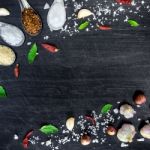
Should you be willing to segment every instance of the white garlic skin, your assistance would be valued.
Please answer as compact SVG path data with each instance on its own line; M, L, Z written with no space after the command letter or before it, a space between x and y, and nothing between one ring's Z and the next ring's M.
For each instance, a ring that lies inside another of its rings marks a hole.
M130 143L132 142L134 137L136 133L135 128L133 125L129 124L123 124L121 128L119 129L117 133L117 137L121 142Z
M134 110L131 105L125 104L121 106L120 109L120 114L122 114L125 118L130 119L128 118L133 118L136 113Z
M75 118L73 117L71 117L67 119L66 124L67 129L71 131L73 130L75 123Z
M145 138L150 139L150 124L145 125L140 131L140 134Z

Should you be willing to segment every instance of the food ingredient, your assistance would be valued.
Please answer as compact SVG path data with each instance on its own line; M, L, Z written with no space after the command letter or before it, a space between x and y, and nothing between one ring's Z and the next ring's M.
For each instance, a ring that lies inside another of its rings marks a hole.
M50 124L49 125L45 125L40 128L40 130L42 133L49 134L54 134L58 132L59 131L58 128L57 128L54 126Z
M16 64L15 68L14 69L14 74L16 78L18 78L20 73L20 71L19 67L20 69L19 64Z
M103 114L105 114L109 112L112 108L112 104L106 104L102 107L101 112Z
M59 30L62 29L66 21L66 12L64 4L64 1L62 0L54 0L54 1L50 9L49 10L47 17L47 22L49 27L51 31L55 30Z
M87 28L89 25L90 24L89 21L84 21L86 22L81 23L78 28L79 30L83 30Z
M10 12L5 8L0 8L0 16L6 16L10 15Z
M121 141L127 143L131 143L132 142L134 137L136 133L135 128L133 125L129 124L123 124L121 128L118 130L117 134L117 138Z
M116 129L112 126L108 126L108 127L106 131L107 134L111 136L114 136L116 133Z
M45 3L44 8L45 9L49 9L50 7L51 6L47 3Z
M24 33L17 27L13 25L1 22L0 23L0 35L3 40L3 41L12 46L16 46L17 47L21 46L24 42L25 38Z
M0 98L3 98L7 96L6 91L4 87L0 85Z
M73 117L71 117L67 119L66 124L67 129L71 131L73 130L75 123L75 118Z
M0 65L4 66L8 66L12 65L15 61L16 60L16 56L13 50L10 48L6 46L2 45L0 45Z
M78 13L78 17L77 15L78 19L84 18L89 16L94 15L90 10L86 9L81 9Z
M59 49L53 45L47 44L42 44L42 47L46 49L48 51L52 53L55 53L59 51Z
M132 0L117 0L115 1L121 4L127 4L128 5L132 3Z
M128 118L133 118L136 113L134 110L131 105L125 104L121 106L120 109L120 114L122 114L125 118L130 119Z
M97 25L97 27L101 30L111 30L112 28L108 26L104 26L100 25L102 26Z
M96 122L94 118L90 116L85 116L85 119L91 121L93 125L96 125Z
M138 105L141 105L145 103L146 101L146 96L143 94L138 94L140 95L136 95L134 98L134 102Z
M150 139L150 124L145 125L142 129L141 127L140 134L145 138Z
M91 137L89 135L85 134L81 136L81 141L80 141L82 145L84 145L85 146L90 144L91 142Z
M33 36L35 36L39 34L42 28L42 22L40 17L34 9L30 8L25 8L22 13L22 23L26 32L30 35Z
M138 27L139 25L139 23L134 20L130 20L132 19L128 20L128 23L133 27Z
M25 136L22 143L24 148L28 148L29 142L29 140L33 132L33 130L32 130L28 132Z
M36 43L34 43L29 51L28 56L28 60L29 64L32 64L35 60L38 54L37 51L38 53L38 49Z

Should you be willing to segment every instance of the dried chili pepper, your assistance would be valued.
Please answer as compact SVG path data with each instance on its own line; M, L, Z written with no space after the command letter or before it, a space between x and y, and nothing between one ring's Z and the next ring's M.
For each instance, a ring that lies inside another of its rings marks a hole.
M101 26L97 25L97 27L101 30L111 30L112 28L108 26Z
M18 78L20 73L19 67L19 63L18 65L17 63L14 69L14 74L16 78Z
M94 118L90 116L85 116L85 119L90 121L94 124L92 125L96 125L96 122Z
M32 130L28 132L25 136L22 143L24 148L28 148L29 143L29 139L33 132L33 130Z
M125 4L130 5L132 2L132 0L117 0L115 1L121 4Z
M47 44L42 44L43 49L44 48L50 52L55 53L59 51L59 49L53 45Z

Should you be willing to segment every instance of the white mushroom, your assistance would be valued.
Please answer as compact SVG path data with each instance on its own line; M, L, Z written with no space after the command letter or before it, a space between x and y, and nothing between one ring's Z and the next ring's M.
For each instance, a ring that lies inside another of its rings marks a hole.
M145 125L140 131L140 134L145 138L150 139L150 124Z
M133 118L136 113L134 110L131 105L125 104L121 106L120 109L120 114L122 114L125 118L130 119L128 118Z
M117 135L118 138L121 142L130 143L132 142L134 137L136 133L135 128L133 125L129 124L123 124L121 128L118 130Z

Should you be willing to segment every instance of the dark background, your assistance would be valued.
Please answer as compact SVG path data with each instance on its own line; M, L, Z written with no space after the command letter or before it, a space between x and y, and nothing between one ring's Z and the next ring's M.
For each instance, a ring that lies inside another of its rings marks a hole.
M35 42L39 45L44 42L43 37L48 34L50 37L49 42L54 43L60 47L61 51L54 55L47 52L39 46L39 56L33 65L29 65L27 61L27 53L30 47L26 43L21 47L14 49L17 54L17 61L15 61L21 65L21 73L20 77L17 81L13 75L13 69L15 65L10 67L0 67L0 84L7 88L8 98L0 101L0 150L22 150L21 142L23 137L29 129L39 128L42 123L49 122L59 125L64 124L68 113L72 112L76 116L81 114L85 114L87 110L94 110L99 111L101 106L105 103L109 102L115 105L117 101L123 101L125 100L133 104L132 99L134 91L139 89L144 90L148 98L148 102L143 106L144 108L139 109L138 116L144 120L150 117L149 109L150 87L150 16L146 11L143 19L139 20L141 24L147 26L146 28L142 27L137 28L125 27L120 22L113 30L108 32L102 31L86 33L82 32L71 37L67 36L64 40L61 35L55 36L54 33L49 32L46 22L46 17L47 11L42 10L46 0L29 1L41 15L44 22L44 28L40 36L32 38L26 35L26 42L31 41ZM0 0L0 7L6 7L11 11L11 15L7 17L0 17L0 21L11 23L20 27L21 29L20 14L20 9L17 0ZM112 139L112 145L111 147L106 144L102 145L98 144L85 147L82 146L78 143L70 143L65 145L62 149L69 150L77 150L84 149L89 150L93 149L98 150L120 150L120 141ZM126 149L133 150L148 150L150 146L150 141L147 140L141 143L134 142ZM13 141L13 135L18 133L19 141ZM47 148L35 146L33 149L39 150L44 150ZM1 40L0 44L4 44ZM135 125L138 127L139 123ZM50 0L50 4L53 2Z

